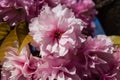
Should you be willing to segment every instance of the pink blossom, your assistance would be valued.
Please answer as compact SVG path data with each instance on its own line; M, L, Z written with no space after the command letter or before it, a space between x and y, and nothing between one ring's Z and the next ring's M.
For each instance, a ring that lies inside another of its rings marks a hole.
M43 5L44 1L45 0L21 0L23 1L19 0L11 0L13 1L9 0L0 0L0 21L6 21L12 25L13 26L18 23L18 22L23 21L29 22L30 19L38 15L39 12Z
M75 59L75 60L77 60L80 62L78 63L80 67L82 64L82 66L87 68L87 66L94 67L95 67L95 64L104 63L105 63L107 62L99 58L96 54L98 52L101 52L102 55L102 52L111 53L113 53L114 48L113 47L112 41L107 37L103 35L99 35L94 38L90 37L89 37L86 39L78 50L76 54L77 55ZM97 52L95 54L94 54L90 52L95 52L93 51ZM78 61L76 61L74 61L76 62Z
M70 65L66 66L70 61L71 60L64 58L66 57L61 57L57 58L49 55L50 56L48 56L42 60L45 62L40 66L39 71L39 73L41 76L40 80L55 80L53 79L58 80L81 80L79 76L78 76L76 72L76 68L73 66L68 66Z
M54 7L59 4L63 4L70 7L70 6L78 1L74 0L45 0L45 1L49 6Z
M43 56L46 56L48 52L53 53L57 53L54 55L58 56L62 56L66 55L69 50L74 49L80 46L81 44L81 39L79 38L83 38L81 36L81 32L85 24L82 20L75 18L75 17L71 10L68 9L61 5L59 5L57 6L52 9L50 7L46 6L43 7L45 7L38 17L34 18L31 20L31 24L29 26L30 33L29 34L33 37L34 41L40 45L40 49L41 53L39 53Z
M75 16L81 19L87 23L87 27L84 28L83 33L89 36L93 35L94 33L95 24L92 22L95 20L95 16L97 13L96 8L95 10L95 5L93 1L94 0L79 0L78 2L73 4L70 8L72 9L75 14Z
M52 6L56 6L56 5L60 4L64 5L70 9L74 12L75 16L76 17L81 19L87 23L87 25L84 29L82 33L88 36L92 36L91 35L93 36L94 35L94 31L95 25L93 22L95 20L95 16L97 13L96 9L95 8L95 2L94 4L93 0L45 0L45 1L48 5L52 7Z
M67 65L76 67L76 70L77 76L78 74L81 79L82 80L99 80L97 79L104 80L119 80L120 76L120 70L119 66L120 67L118 63L120 62L120 61L115 59L113 55L114 54L107 53L109 52L103 52L99 51L95 50L97 51L91 51L87 54L84 54L84 52L79 52L78 50L78 53L72 56L71 57L70 61L72 61ZM117 59L119 55L118 53L117 57Z
M120 47L115 47L113 57L114 55L116 66L117 64L119 69L120 65Z
M79 1L75 0L45 0L46 3L50 6L57 6L59 4L65 5L67 7L71 9L72 9L72 10L74 13L76 17L78 17L87 22L91 22L93 19L95 14L96 16L97 12L94 7L95 7L95 2L94 4L93 0L77 0Z
M10 48L5 57L5 61L3 62L2 73L1 71L2 76L2 80L39 80L37 79L42 80L55 80L53 79L60 80L80 80L80 78L77 74L76 72L76 68L73 66L69 67L71 66L67 65L70 61L69 58L65 57L59 57L57 58L51 55L49 55L41 59L37 57L34 57L30 54L29 53L28 47L24 47L20 54L21 55L18 55L17 50L16 48Z
M92 0L80 0L80 1L76 3L72 6L73 10L76 14L77 15L81 14L79 15L81 15L85 13L87 15L87 13L84 12L88 12L88 14L90 14L89 12L94 12L89 10L96 10L94 8L95 4L94 3ZM85 16L85 15L84 14L84 16ZM86 17L87 17L87 16L86 16Z
M37 70L40 65L42 62L39 58L35 57L32 56L29 51L28 47L24 47L20 54L21 55L18 55L17 50L16 48L10 48L6 54L4 63L3 64L2 73L1 71L2 75L2 80L19 80L23 79L21 80L27 80L25 79L29 80L33 79L37 79L38 77L36 73L37 73Z
M99 35L94 38L88 37L86 41L85 41L83 45L84 47L84 52L95 51L109 52L112 53L113 49L113 43L112 42L107 36L103 35Z

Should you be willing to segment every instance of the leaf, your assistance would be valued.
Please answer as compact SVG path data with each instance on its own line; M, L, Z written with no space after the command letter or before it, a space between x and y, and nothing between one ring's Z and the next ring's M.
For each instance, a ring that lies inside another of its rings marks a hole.
M7 36L2 43L0 47L0 60L2 60L4 58L6 49L11 46L13 46L14 42L15 41L19 40L17 39L16 30L15 29L11 31Z
M4 40L1 45L0 48L0 60L2 60L4 58L6 49L9 47L12 47L13 46L15 41L18 41L19 45L19 52L20 52L22 48L30 42L32 41L32 37L26 34L28 34L28 27L25 22L21 21L23 22L18 23L16 27L15 25L14 31L13 29Z
M24 39L28 33L28 28L27 24L23 21L21 21L21 22L17 24L16 28L16 32L18 39L19 45L21 45Z
M110 36L110 39L113 41L114 45L120 46L120 36Z
M18 38L19 46L18 53L20 53L20 52L24 46L25 46L32 41L32 37L29 35L28 34L28 28L27 24L23 21L21 21L21 22L17 24L16 29L16 33Z
M33 41L33 38L29 35L27 35L24 39L18 50L18 52L20 52L24 46L28 45L29 43Z
M7 36L7 35L10 31L10 26L5 22L1 22L0 25L0 40L1 40Z

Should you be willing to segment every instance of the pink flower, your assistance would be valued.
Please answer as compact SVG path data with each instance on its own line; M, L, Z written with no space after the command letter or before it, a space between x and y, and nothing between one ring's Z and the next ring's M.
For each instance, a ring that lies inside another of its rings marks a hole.
M94 35L94 31L95 25L93 22L95 20L95 16L97 13L96 8L95 10L95 5L93 1L94 0L79 0L79 1L71 6L71 8L75 14L76 17L80 18L87 23L87 27L84 28L83 33L84 34L88 35L89 36L93 35L92 36Z
M106 52L106 56L108 54L113 55L109 53L113 53L113 48L112 50L113 46L112 41L107 37L103 35L99 35L94 38L90 37L89 37L83 42L81 46L77 51L74 56L71 56L71 61L70 65L72 66L72 65L76 66L76 68L79 74L79 76L84 76L85 78L86 74L88 78L91 74L89 68L89 67L91 68L95 68L95 65L98 64L105 64L106 62L105 60L101 59L101 57L99 57L97 53L101 53L101 55L99 56L104 55L104 52Z
M17 49L15 48L10 48L6 55L5 60L2 67L2 73L1 71L2 76L2 80L7 80L14 79L12 80L18 79L21 75L21 71L18 67L17 69L16 66L15 66L13 61L15 57L16 58L17 58L17 54L15 53L17 53ZM21 63L20 66L22 66L22 62L23 64L24 58L26 56L21 57L19 64L20 63Z
M120 68L120 47L115 47L113 57L114 55L116 66L117 64Z
M71 60L64 58L66 57L61 57L57 58L49 55L50 56L48 56L43 59L44 63L39 67L39 71L38 75L39 73L41 77L40 80L55 80L53 79L58 80L81 80L79 76L78 76L76 72L76 68L73 66L68 66L70 65L66 66L70 61Z
M53 6L57 6L59 4L65 5L67 7L71 9L72 9L72 10L74 13L76 17L78 17L87 22L91 22L94 17L94 14L95 16L97 12L94 7L95 7L95 2L94 4L93 0L77 0L79 1L75 0L45 0L45 1L48 5L52 7Z
M38 15L39 12L43 5L44 1L42 0L21 0L23 1L19 0L11 0L13 1L9 0L0 0L0 21L7 21L9 23L13 26L18 23L18 22L23 21L29 22L30 19Z
M91 78L88 77L88 80L90 79L94 80L98 79L103 80L119 80L120 70L118 65L116 65L115 58L114 60L113 54L108 53L104 52L92 52L88 55L91 56L91 60L90 58L88 62L91 63L91 61L93 65L94 63L94 67L89 67L88 65L88 70L90 71L91 75L90 74ZM102 60L102 64L101 61L98 60ZM96 55L96 59L95 57Z
M59 5L57 6L52 9L50 7L46 6L45 7L38 17L34 18L31 20L31 24L29 26L30 33L29 34L33 37L34 41L40 45L40 49L41 53L39 53L43 56L46 56L48 52L53 53L55 53L56 56L62 56L66 55L69 50L74 49L80 46L81 44L81 39L79 38L83 38L81 36L81 32L85 24L82 20L75 18L75 17L71 10L68 10L70 9L64 7L64 6Z
M70 80L68 79L75 80L80 80L80 78L77 74L76 72L76 68L73 66L69 67L71 66L67 65L70 61L69 58L65 57L57 57L59 58L54 57L51 55L49 55L41 59L37 57L33 57L30 53L28 47L24 47L20 54L21 55L18 55L17 50L16 48L10 48L5 57L5 61L3 63L1 75L2 75L2 80L55 80L53 79L59 80L63 79L64 80Z
M8 52L6 53L5 60L2 67L2 73L1 71L2 76L2 80L8 80L6 79L11 80L22 80L20 79L24 80L28 79L26 80L36 79L38 78L37 73L38 68L42 62L40 59L41 58L33 57L30 53L28 47L24 47L20 54L21 55L18 55L17 50L16 48L10 48Z
M74 0L45 0L45 1L49 6L54 7L59 4L63 4L70 7L70 6L78 1Z
M99 35L94 38L88 37L86 41L85 41L83 45L84 47L84 52L95 51L109 52L112 53L113 49L113 43L112 42L107 36L103 35Z
M79 0L78 2L73 5L72 6L73 11L77 14L76 15L80 16L78 15L85 16L85 13L87 15L92 13L90 12L92 12L95 10L94 7L95 5L93 1L91 0ZM87 14L86 12L87 12L89 13ZM86 16L86 17L87 17L88 16Z

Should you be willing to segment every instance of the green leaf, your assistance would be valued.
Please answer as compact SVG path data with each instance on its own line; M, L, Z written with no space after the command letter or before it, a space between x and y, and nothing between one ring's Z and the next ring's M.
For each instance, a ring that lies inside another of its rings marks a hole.
M28 44L28 43L32 41L32 37L26 34L28 34L28 27L26 23L22 21L22 22L19 23L15 26L14 30L11 31L7 36L7 38L6 36L2 43L0 47L0 60L2 60L4 58L5 54L7 48L10 47L14 46L14 42L17 41L18 41L19 45L19 52L20 52L22 48Z
M15 29L11 31L7 36L2 43L0 47L0 60L2 60L4 58L6 50L8 47L12 47L14 43L14 42L18 40L16 33L16 30Z
M0 40L1 40L7 36L7 35L10 31L10 26L5 22L1 22L0 25Z
M33 42L33 38L29 35L27 35L24 39L18 50L18 52L20 52L24 46L28 45L29 43Z
M120 36L110 36L111 40L113 41L114 45L120 46Z
M21 21L21 22L17 24L16 28L16 32L18 39L19 45L21 45L24 39L28 33L28 28L27 24L23 21Z

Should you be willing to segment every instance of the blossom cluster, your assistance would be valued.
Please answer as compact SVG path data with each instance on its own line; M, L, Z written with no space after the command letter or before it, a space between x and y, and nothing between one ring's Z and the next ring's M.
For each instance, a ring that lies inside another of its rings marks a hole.
M3 21L8 21L11 25L15 24L21 20L26 20L29 24L28 29L29 27L29 32L28 34L33 38L33 42L23 47L19 54L18 48L17 46L13 47L9 47L6 53L3 63L2 62L1 80L119 80L120 78L120 49L114 47L112 42L107 36L103 35L99 35L93 38L92 36L88 36L89 29L94 28L93 19L95 18L93 17L96 13L96 10L94 8L95 5L92 0L78 0L80 1L74 0L25 0L21 1L17 0L9 1L11 0L1 0L0 3L0 13L1 11L0 16ZM13 11L19 10L19 9L25 11L21 13L20 13L22 17L18 17L18 13L17 13ZM38 50L39 55L37 56L32 56L34 55L33 51L34 51L33 47L37 52ZM32 44L32 50L30 47ZM1 15L2 13L3 15L2 17Z
M14 26L21 21L25 21L29 23L31 19L32 18L37 17L42 10L42 7L45 5L49 5L49 7L54 7L58 5L59 4L61 4L65 6L73 11L75 16L82 19L83 20L87 23L84 31L82 32L85 34L89 35L93 35L95 25L94 27L94 25L92 21L94 18L94 16L97 12L94 8L95 5L92 0L22 0L24 1L16 0L1 0L0 3L0 22L3 21L7 21L10 25Z

